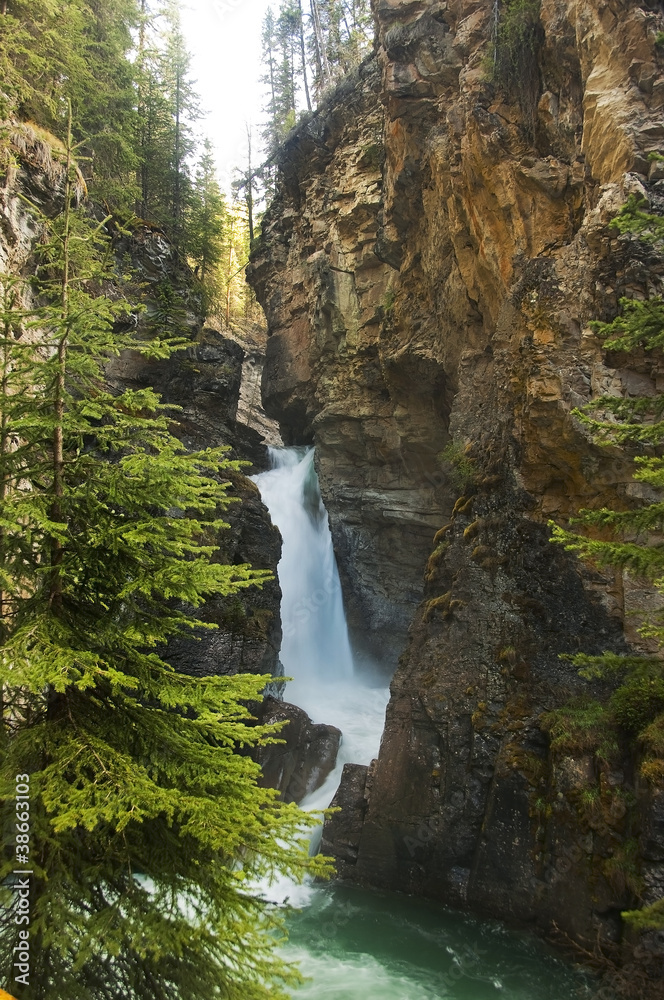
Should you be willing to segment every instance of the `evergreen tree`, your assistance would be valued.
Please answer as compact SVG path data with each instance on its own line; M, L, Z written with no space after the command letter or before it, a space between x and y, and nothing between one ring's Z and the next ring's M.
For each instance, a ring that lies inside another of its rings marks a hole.
M137 148L139 159L140 196L137 206L137 214L143 219L156 222L167 229L169 225L172 183L172 119L170 102L163 78L160 73L160 57L157 49L145 53L139 72L140 101L139 106Z
M88 184L92 198L108 203L117 214L131 215L136 196L134 180L138 162L135 146L136 116L135 68L128 56L134 45L133 33L137 22L136 0L88 0L82 7L84 23L75 70L67 84L65 97L71 101L75 139L83 143L80 151L89 156ZM64 137L66 123L63 100L58 134Z
M6 902L21 869L31 871L30 986L16 982L12 969L19 931L12 914L0 927L0 965L18 1000L117 1000L121 997L254 1000L287 996L282 987L298 979L274 954L279 918L252 887L261 876L324 870L319 859L309 859L304 833L311 820L293 805L280 804L274 791L257 788L258 766L239 750L274 738L271 727L252 727L246 703L259 697L267 676L193 678L175 673L163 658L169 639L199 627L194 610L210 594L229 594L267 579L268 573L221 563L214 553L228 497L224 471L235 467L220 448L189 454L169 432L172 416L150 389L113 395L104 387L104 360L127 348L162 359L179 345L159 339L137 341L121 321L129 306L92 293L118 277L103 228L72 208L73 165L71 130L67 142L67 188L64 213L53 221L39 217L46 234L32 290L42 305L28 309L19 305L27 296L19 281L3 278L0 357L0 567L1 609L0 682L3 694L1 780L5 806L13 810L17 774L30 776L30 833L17 834L15 847L5 841L1 891Z
M207 313L219 304L218 272L226 253L228 238L228 210L216 176L216 170L210 140L205 140L204 151L198 167L192 197L192 206L187 225L187 253L193 265L195 274L202 284Z
M190 61L180 23L179 3L174 0L150 4L142 0L135 72L138 109L136 143L140 166L138 176L141 191L135 207L139 217L161 226L177 247L186 253L188 239L187 226L192 207L193 187L190 164L197 145L193 127L200 116L199 101L190 77Z
M247 220L249 235L249 247L254 243L254 208L255 194L259 192L258 181L260 172L254 171L252 160L252 130L248 124L246 128L247 140L247 164L246 169L232 185L234 195L237 196L243 192L247 211Z
M92 194L125 213L131 206L134 195L131 179L137 165L133 138L135 131L135 100L132 65L128 57L133 44L131 33L137 22L138 13L135 0L7 0L0 14L0 118L15 117L33 122L62 139L66 131L67 98L72 101L74 130L77 141L85 138L90 159L88 183Z
M279 48L279 59L277 77L277 119L276 123L278 134L283 138L295 124L296 118L296 72L297 30L293 6L290 0L281 6L277 24L277 37Z
M358 65L370 51L373 38L373 19L370 6L365 0L342 0L339 5L347 38L342 43L344 64L349 68Z
M297 0L296 22L299 39L302 79L305 95L307 110L312 111L312 105L309 87L306 50L304 20L302 4L302 0Z
M611 678L616 687L606 703L586 701L581 707L561 709L546 720L555 742L570 724L601 732L605 746L610 744L606 733L614 733L613 746L617 747L621 739L629 738L641 753L641 775L657 785L664 781L664 613L651 614L639 630L643 636L655 641L658 654L623 656L607 652L600 656L579 655L573 659L585 678ZM552 524L554 539L586 559L607 566L615 566L652 581L659 592L664 594L664 500L658 499L629 510L582 510L576 523L585 527L584 535ZM627 448L636 456L634 478L661 496L664 485L664 395L643 398L601 397L574 413L602 444ZM604 348L611 351L652 350L664 347L664 301L658 295L644 301L622 299L620 315L610 323L597 322L592 325L604 341ZM632 198L611 225L623 233L632 233L661 251L664 244L664 218L647 212ZM664 927L664 901L659 901L646 908L624 914L638 928Z
M234 317L242 310L238 308L241 289L245 285L244 272L249 256L248 226L237 201L232 206L229 221L227 252L223 277L223 283L225 291L225 325L229 327Z
M267 119L262 135L265 148L270 152L277 147L279 140L277 88L278 74L278 47L276 21L273 11L269 8L264 18L262 28L262 58L265 72L259 81L267 88L268 94L267 104L263 109Z
M369 0L311 0L305 12L302 0L282 0L277 18L269 9L263 22L262 41L264 73L260 80L267 87L268 99L264 109L267 119L263 132L263 138L268 155L272 155L297 120L297 113L302 105L309 111L313 109L313 96L317 97L360 63L370 50L373 24Z
M168 180L170 168L170 107L165 85L160 73L160 54L155 42L157 35L157 23L161 12L158 8L148 5L147 0L141 0L135 69L137 98L136 137L135 141L139 165L137 176L138 194L135 213L142 219L156 218L160 214L159 207L168 204Z
M189 163L196 147L192 124L200 117L199 101L190 77L190 60L181 26L178 0L171 0L166 7L167 30L165 37L165 49L162 62L164 78L171 105L172 125L171 160L171 192L169 232L177 248L183 242L185 219L191 187Z
M317 73L315 78L318 92L322 92L332 84L333 80L328 57L328 44L323 29L320 0L310 0L311 13L313 30L313 43Z

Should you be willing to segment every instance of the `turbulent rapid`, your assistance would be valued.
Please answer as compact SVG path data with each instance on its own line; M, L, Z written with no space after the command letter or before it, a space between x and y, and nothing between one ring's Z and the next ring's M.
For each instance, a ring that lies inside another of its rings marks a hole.
M266 893L275 900L287 900L299 910L289 918L290 939L283 956L297 962L309 981L294 994L294 1000L486 1000L566 1000L587 994L582 977L556 958L537 940L505 930L501 925L451 913L439 905L410 897L336 885L270 885ZM327 515L319 491L312 448L270 449L272 469L253 478L283 537L283 550L278 572L282 595L283 640L281 653L286 675L293 678L287 685L285 699L302 707L315 722L335 724L344 734L337 765L325 784L301 803L304 808L320 810L330 804L346 762L368 764L378 753L389 691L355 671Z

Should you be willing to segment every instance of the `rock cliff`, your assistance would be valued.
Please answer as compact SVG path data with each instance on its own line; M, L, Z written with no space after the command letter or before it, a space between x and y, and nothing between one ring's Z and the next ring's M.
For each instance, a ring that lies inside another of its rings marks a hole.
M600 767L588 752L553 756L540 716L587 686L560 654L638 644L638 612L656 599L628 577L583 567L548 541L547 521L608 502L629 505L639 494L627 460L595 445L571 411L599 392L632 395L661 391L664 368L657 354L607 357L588 322L614 316L620 296L662 292L662 264L632 238L618 236L607 224L631 192L647 197L654 211L664 208L664 174L647 154L664 152L663 8L621 0L542 0L531 47L520 54L532 69L526 88L499 86L492 68L496 25L507 6L484 0L375 0L377 40L375 55L290 137L282 150L279 191L264 224L249 277L267 314L270 335L263 384L265 406L289 442L316 441L321 488L330 517L355 650L392 667L400 652L379 759L368 769L348 767L337 799L346 809L327 824L323 841L348 879L435 896L453 904L549 928L554 921L575 940L620 939L620 910L633 903L637 867L649 902L664 894L664 799L640 783L628 754L616 768Z

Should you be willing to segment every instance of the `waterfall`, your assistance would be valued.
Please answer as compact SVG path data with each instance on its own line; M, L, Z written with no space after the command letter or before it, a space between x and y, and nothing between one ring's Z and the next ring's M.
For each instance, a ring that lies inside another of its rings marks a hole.
M435 998L490 1000L499 996L506 1000L560 1000L579 993L586 986L578 974L547 953L536 939L509 932L500 925L444 910L433 902L337 885L308 882L300 886L285 878L259 887L262 894L276 902L288 900L300 910L289 917L290 942L281 949L285 960L297 962L310 981L293 994L293 1000L428 1000ZM375 689L354 672L340 586L327 519L313 463L313 448L270 448L271 470L253 477L284 541L278 572L282 593L283 644L281 656L289 681L284 698L304 708L314 721L332 723L342 730L343 740L336 768L324 785L300 804L315 811L330 805L345 762L367 764L377 755L389 691L383 687Z
M342 601L340 582L325 512L313 463L314 449L269 448L273 469L254 478L263 499L282 535L283 549L278 574L283 595L281 610L283 633L281 656L286 671L297 679L290 691L291 700L295 690L306 698L307 692L338 680L348 681L353 676L353 666Z
M283 546L278 575L282 593L281 609L283 630L281 658L287 676L294 678L286 687L285 699L303 708L315 723L322 722L337 726L342 731L342 744L336 768L322 787L302 803L305 808L323 808L328 805L338 785L344 762L367 764L377 755L389 691L384 687L371 687L355 674L343 604L341 588L327 516L321 497L315 468L313 448L269 448L271 469L252 478L282 535Z

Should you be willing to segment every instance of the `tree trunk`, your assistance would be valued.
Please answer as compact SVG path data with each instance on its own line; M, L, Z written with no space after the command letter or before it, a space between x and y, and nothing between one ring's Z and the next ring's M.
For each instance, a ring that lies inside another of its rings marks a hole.
M57 350L57 370L54 403L54 426L52 448L53 476L53 501L51 511L51 519L55 522L62 522L63 516L62 502L64 495L64 423L66 374L69 326L70 245L71 239L72 161L72 118L71 101L68 101L68 122L64 219L62 281L61 286L62 334L59 340ZM60 539L54 538L51 547L51 568L49 602L52 607L57 608L62 605L62 579L61 572L63 556L63 547Z
M11 435L6 403L10 392L9 383L9 377L11 362L11 341L12 331L10 317L10 313L12 297L10 289L4 288L3 292L5 317L3 330L4 340L2 352L2 377L1 384L2 410L0 416L0 462L2 466L0 473L0 502L3 506L7 495L9 477L5 465L5 458L11 447L10 441ZM0 635L4 635L4 621L7 608L4 590L0 589ZM0 551L4 560L6 541L4 528L0 532Z
M139 124L139 149L141 160L140 166L137 170L136 182L141 194L141 200L136 206L136 214L145 219L147 213L146 204L146 189L147 185L145 156L146 144L146 118L144 69L145 49L146 0L141 0L137 58L138 76L137 109Z
M307 74L307 69L304 32L304 26L302 4L302 0L298 0L298 4L300 19L299 26L300 44L303 80L308 112L312 110L312 105L310 97Z
M231 215L231 223L229 231L228 271L227 274L226 309L226 323L227 329L230 325L231 299L232 265L233 259L234 219Z
M276 113L276 95L274 75L274 58L273 53L272 44L270 41L269 52L269 70L270 76L271 98L271 113L273 117Z
M247 178L247 182L245 186L245 197L248 214L249 236L250 240L250 251L254 241L253 206L253 183L252 160L252 143L251 128L247 124L248 157Z
M173 200L174 234L174 244L179 250L179 236L181 205L181 133L181 75L180 68L176 67L176 74L175 132L175 139L174 158L175 170Z
M332 81L332 76L327 55L327 50L320 20L320 14L317 0L310 0L312 16L314 25L314 30L320 61L321 76L324 88L330 85Z

